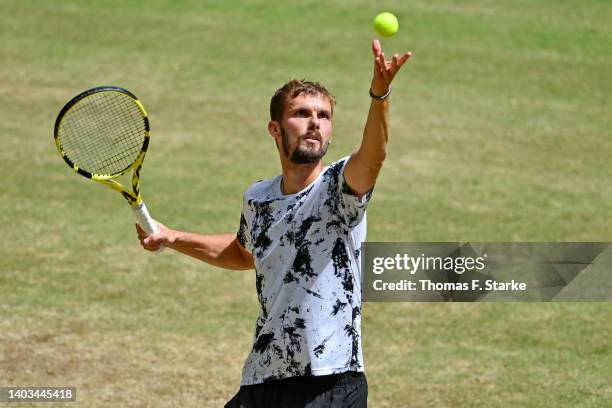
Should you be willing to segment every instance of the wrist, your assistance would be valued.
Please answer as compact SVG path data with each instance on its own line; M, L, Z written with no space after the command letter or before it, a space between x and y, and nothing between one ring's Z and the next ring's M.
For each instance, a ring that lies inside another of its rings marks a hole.
M374 89L374 87L370 87L369 94L371 98L379 100L385 100L390 94L392 89L391 86L387 86L389 87L383 92L382 90L378 89Z
M176 230L166 229L168 230L164 231L162 237L163 237L164 245L169 247L180 246L181 240L180 232Z

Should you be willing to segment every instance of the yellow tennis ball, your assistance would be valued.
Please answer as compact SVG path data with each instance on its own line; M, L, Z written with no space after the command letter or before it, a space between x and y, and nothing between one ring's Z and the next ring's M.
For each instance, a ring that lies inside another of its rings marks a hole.
M398 21L395 15L389 12L384 12L377 15L374 20L374 27L376 32L380 35L384 37L389 37L394 35L398 31L399 25Z

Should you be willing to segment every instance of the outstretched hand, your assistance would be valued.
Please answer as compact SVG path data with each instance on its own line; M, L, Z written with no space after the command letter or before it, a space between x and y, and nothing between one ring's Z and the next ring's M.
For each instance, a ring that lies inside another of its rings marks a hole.
M379 96L383 95L387 92L392 81L395 76L401 68L408 60L412 56L412 52L409 51L400 56L399 54L394 54L391 60L386 60L383 52L382 52L379 40L374 39L372 43L372 49L374 56L374 70L371 88L372 93Z

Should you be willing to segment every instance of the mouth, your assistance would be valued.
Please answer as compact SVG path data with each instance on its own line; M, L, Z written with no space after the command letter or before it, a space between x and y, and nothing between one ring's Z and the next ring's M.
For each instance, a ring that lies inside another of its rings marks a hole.
M320 134L313 132L309 132L301 139L303 140L312 142L316 142L321 143L321 138Z

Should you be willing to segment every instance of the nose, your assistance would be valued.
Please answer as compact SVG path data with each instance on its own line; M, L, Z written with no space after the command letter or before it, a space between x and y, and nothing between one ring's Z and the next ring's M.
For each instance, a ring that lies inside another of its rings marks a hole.
M309 127L309 129L316 129L318 130L320 126L319 123L319 119L318 114L319 113L315 112L310 116Z

